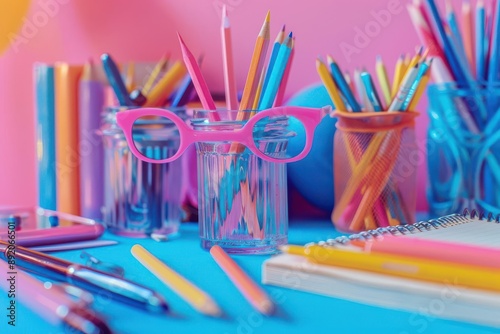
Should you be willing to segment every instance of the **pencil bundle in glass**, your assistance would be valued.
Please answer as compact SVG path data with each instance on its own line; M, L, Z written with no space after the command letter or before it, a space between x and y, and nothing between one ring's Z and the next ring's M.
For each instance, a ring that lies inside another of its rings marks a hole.
M417 151L414 134L414 119L417 114L414 109L427 84L432 59L428 59L421 49L406 63L401 57L396 64L395 75L391 85L381 58L377 59L376 68L381 95L378 91L370 73L355 71L352 83L331 56L327 57L330 70L320 58L316 62L318 72L335 106L338 119L334 145L335 204L331 219L339 229L347 231L357 231L392 225L405 224L414 222L415 203L415 170L407 170L411 154Z

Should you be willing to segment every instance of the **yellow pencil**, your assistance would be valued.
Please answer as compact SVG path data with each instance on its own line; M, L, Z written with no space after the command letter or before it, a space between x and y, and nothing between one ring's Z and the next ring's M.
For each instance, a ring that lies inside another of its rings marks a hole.
M389 106L391 102L391 89L390 84L386 70L385 66L380 56L378 56L376 62L376 72L381 89L382 90L386 106Z
M166 54L162 56L162 58L156 64L151 73L148 77L147 80L142 89L142 94L147 95L148 94L158 78L161 72L165 70L167 66L169 58L170 57Z
M130 62L127 67L126 78L126 87L129 93L133 91L135 88L135 78L134 80L135 72L135 64L134 62Z
M132 255L143 265L171 289L198 311L204 314L212 316L221 316L222 312L216 303L212 299L210 296L170 268L140 245L136 244L131 249Z
M404 57L401 55L398 59L395 66L395 70L392 85L391 96L391 100L395 97L399 89L399 87L405 72Z
M161 106L166 99L172 92L178 83L183 78L187 71L186 67L184 65L181 61L176 61L168 71L151 90L147 96L147 100L143 107L154 107Z
M468 287L494 291L500 291L500 269L482 268L476 266L452 263L441 261L401 256L374 252L356 251L341 248L314 246L305 247L290 245L279 247L284 252L308 257L313 262L328 265L367 271L407 278L428 281L445 284L454 284Z
M341 98L335 83L326 65L318 58L316 61L316 68L319 75L336 109L339 110L346 111L346 108Z

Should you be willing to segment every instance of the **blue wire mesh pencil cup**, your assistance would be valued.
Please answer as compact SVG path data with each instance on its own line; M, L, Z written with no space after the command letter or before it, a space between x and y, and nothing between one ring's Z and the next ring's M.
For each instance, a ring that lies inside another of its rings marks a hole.
M500 134L498 130L500 123L500 113L498 109L500 105L500 85L486 87L477 83L475 88L461 88L454 83L430 85L428 89L430 122L427 137L428 165L428 177L429 181L427 195L430 212L434 217L459 212L466 208L489 212L500 212L500 192L498 191L500 183Z

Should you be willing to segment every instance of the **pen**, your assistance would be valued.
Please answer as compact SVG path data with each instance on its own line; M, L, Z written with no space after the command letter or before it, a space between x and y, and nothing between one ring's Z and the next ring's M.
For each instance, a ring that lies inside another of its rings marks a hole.
M12 271L12 268L4 261L0 261L0 270L13 280L18 288L15 292L11 292L11 281L8 279L0 279L0 287L10 295L14 294L9 305L15 305L17 299L52 325L64 325L79 333L90 334L107 334L112 332L105 322L93 312L77 302L72 300L63 290L58 289L51 285L45 284L20 270Z
M414 259L404 256L389 254L368 253L360 250L349 250L345 248L341 248L314 246L305 247L290 245L280 247L283 252L304 256L316 263L379 273L413 279L442 283L446 283L493 291L500 291L500 269L483 268L469 265L461 265L424 259Z
M74 263L19 246L15 246L15 255L12 253L8 243L0 241L0 256L5 259L9 259L15 256L16 266L32 273L59 281L64 281L84 289L97 293L107 292L113 299L141 309L159 313L164 312L168 310L168 306L161 296L154 291L146 287L125 279L82 265Z

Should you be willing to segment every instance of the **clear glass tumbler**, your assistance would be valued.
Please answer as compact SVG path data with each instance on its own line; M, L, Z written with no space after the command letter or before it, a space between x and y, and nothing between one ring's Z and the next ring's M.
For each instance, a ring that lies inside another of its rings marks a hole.
M279 246L287 243L288 223L287 190L287 175L286 164L266 161L258 157L243 145L229 141L196 142L197 154L199 230L202 248L208 249L214 245L219 245L229 253L262 254L275 252ZM277 116L258 123L253 130L254 141L261 152L276 158L285 157L288 141L295 134L288 130L289 121L287 116ZM237 120L238 111L217 111L218 121L211 116L214 111L202 111L196 110L191 123L195 130L205 131L238 130L245 124L246 120Z
M163 235L169 235L177 233L181 221L182 179L182 159L166 164L155 164L144 162L138 159L131 153L122 130L116 125L116 112L127 112L127 108L108 108L103 114L101 132L104 144L104 195L103 220L108 229L115 234L132 237L148 237L152 234ZM175 126L167 119L145 119L140 120L134 127L133 135L136 146L143 154L159 156L168 155L170 150L179 146L180 137ZM184 110L176 110L180 117L184 115Z

